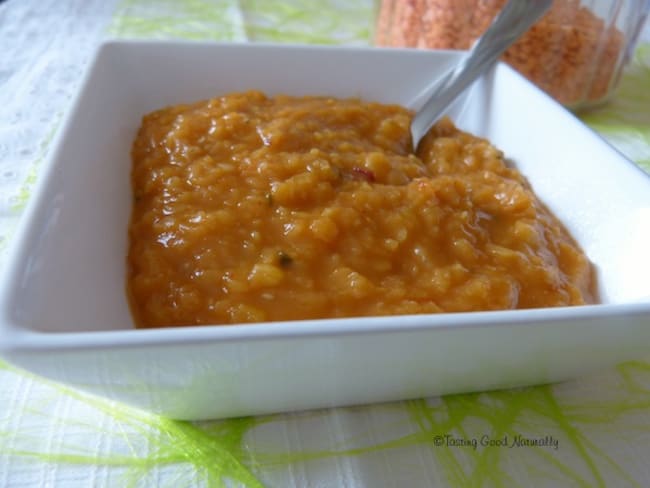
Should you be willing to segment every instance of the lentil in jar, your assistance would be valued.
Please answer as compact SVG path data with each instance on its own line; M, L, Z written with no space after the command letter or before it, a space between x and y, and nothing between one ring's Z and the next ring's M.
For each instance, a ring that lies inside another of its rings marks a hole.
M589 261L557 219L539 201L522 175L506 163L504 155L487 141L456 129L448 119L438 123L423 140L417 154L412 154L409 129L412 113L405 108L351 99L277 96L272 98L255 91L228 95L197 103L170 107L146 115L132 148L134 202L129 232L128 293L134 318L139 327L227 324L302 319L472 311L577 305L594 302L594 275Z
M572 108L581 108L605 101L616 85L625 61L627 43L634 44L636 34L622 32L611 19L602 18L578 0L555 0L547 14L505 52L502 59L561 103ZM482 35L495 17L506 4L506 0L382 0L377 22L375 42L380 46L413 47L436 49L469 49L478 37ZM616 15L620 11L626 26L629 22L632 32L637 21L632 11L626 15L619 2L613 2L608 15ZM641 18L643 12L639 11L636 17Z

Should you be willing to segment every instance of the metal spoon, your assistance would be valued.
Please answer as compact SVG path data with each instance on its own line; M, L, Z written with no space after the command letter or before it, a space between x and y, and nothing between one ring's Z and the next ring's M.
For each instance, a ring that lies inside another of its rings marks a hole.
M416 151L421 139L442 115L456 98L474 81L493 66L501 54L535 23L548 9L552 5L552 0L510 0L497 16L487 30L477 41L461 62L447 73L439 80L434 83L435 87L430 97L414 117L411 123L411 132L413 147Z

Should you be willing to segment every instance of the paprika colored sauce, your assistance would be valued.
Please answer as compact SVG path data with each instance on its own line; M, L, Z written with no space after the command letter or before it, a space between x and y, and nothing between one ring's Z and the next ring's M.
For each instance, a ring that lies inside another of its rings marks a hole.
M456 129L448 119L437 124L424 139L417 155L411 153L409 125L413 113L399 106L321 97L267 97L256 91L229 95L194 104L170 107L146 115L132 149L134 204L129 232L128 277L127 290L138 327L242 323L302 319L492 310L577 305L595 302L592 265L557 219L541 204L524 178L505 162L503 154L486 141Z

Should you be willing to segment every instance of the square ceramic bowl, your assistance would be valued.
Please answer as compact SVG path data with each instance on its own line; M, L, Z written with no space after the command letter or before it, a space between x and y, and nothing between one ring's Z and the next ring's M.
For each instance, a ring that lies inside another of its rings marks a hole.
M382 49L259 45L113 42L100 48L33 195L0 285L0 354L22 368L80 389L178 419L204 419L373 402L559 381L649 353L650 331L650 179L573 116L503 64L473 86L464 101L451 109L451 116L460 127L486 137L503 150L531 182L538 195L565 224L597 267L602 305L569 308L285 322L246 325L134 330L125 294L125 262L130 205L130 147L143 114L166 105L212 97L229 92L258 88L270 94L353 96L413 106L426 85L459 59L460 53Z

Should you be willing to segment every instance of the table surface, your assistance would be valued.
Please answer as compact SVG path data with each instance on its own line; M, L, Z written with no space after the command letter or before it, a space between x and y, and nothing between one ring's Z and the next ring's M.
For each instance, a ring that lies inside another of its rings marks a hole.
M505 391L458 395L376 405L207 422L175 422L90 396L33 376L0 361L0 486L276 486L280 487L491 486L650 486L650 357L565 383ZM59 126L80 83L82 73L99 41L108 38L131 38L369 44L376 12L374 0L182 0L10 0L0 3L0 167L0 263ZM650 172L650 44L641 44L612 103L582 118L629 157ZM482 447L482 442L507 438L507 446ZM650 41L647 25L643 42ZM526 445L530 438L540 446Z

